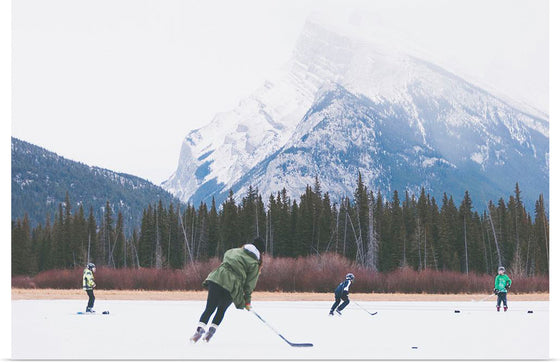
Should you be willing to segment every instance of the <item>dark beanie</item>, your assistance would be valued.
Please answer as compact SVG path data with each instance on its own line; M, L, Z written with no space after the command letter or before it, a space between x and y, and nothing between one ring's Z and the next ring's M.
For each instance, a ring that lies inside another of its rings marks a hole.
M260 253L263 253L265 250L265 244L262 238L260 237L256 237L258 238L255 238L252 244L258 249Z

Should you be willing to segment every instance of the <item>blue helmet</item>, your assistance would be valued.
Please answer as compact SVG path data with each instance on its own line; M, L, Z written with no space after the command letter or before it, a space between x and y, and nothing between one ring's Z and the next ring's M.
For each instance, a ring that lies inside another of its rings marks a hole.
M346 275L346 279L349 280L354 280L355 276L353 275L355 274L349 273Z
M97 267L95 265L94 263L88 263L87 265L87 269L92 270Z

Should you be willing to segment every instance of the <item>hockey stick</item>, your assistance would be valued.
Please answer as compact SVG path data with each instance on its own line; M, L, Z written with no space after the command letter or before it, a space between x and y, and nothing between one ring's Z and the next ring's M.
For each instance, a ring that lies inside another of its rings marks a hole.
M377 311L372 313L367 310L357 303L358 302L353 301L355 304L363 310L367 312L368 314L372 315L372 316L377 314L378 313Z
M293 343L288 340L282 335L273 327L267 322L253 309L249 310L271 329L281 338L291 346L294 347L311 347L314 345L311 343Z
M493 292L492 294L491 294L488 296L482 299L477 301L477 302L481 302L486 300L495 295Z

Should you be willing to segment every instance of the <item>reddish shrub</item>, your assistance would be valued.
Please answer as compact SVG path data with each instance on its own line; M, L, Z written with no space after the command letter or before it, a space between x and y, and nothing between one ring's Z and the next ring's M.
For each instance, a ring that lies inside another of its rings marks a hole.
M262 271L256 289L262 291L309 292L333 292L338 283L342 281L348 272L354 273L356 278L352 286L352 291L366 293L374 292L389 293L492 293L495 276L471 273L467 275L459 272L427 270L421 271L405 268L386 273L378 273L359 266L342 256L330 253L305 257L291 258L280 257L275 259L265 255ZM106 289L159 290L202 290L202 280L221 263L216 257L206 262L197 262L179 270L146 268L134 269L115 269L99 267L95 275L98 288ZM53 270L42 272L33 277L20 276L12 278L12 288L36 288L81 289L82 268L66 270ZM520 277L510 276L513 280L512 293L549 292L549 276Z
M71 289L82 289L82 275L83 269L77 268L73 269L64 270L60 269L41 272L36 275L33 280L37 288Z
M37 288L32 278L27 276L17 276L12 278L12 287L15 288L19 288L30 289Z

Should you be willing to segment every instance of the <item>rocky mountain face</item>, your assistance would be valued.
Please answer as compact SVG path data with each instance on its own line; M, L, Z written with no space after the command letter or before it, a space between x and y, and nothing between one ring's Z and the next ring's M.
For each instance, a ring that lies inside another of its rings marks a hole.
M392 190L418 192L423 186L438 199L445 191L459 200L468 189L476 207L482 207L490 200L510 194L518 181L526 198L533 201L543 192L548 199L548 118L503 100L431 63L390 49L341 30L335 30L310 20L304 28L290 62L282 72L229 112L219 114L205 127L190 132L184 140L177 170L162 186L185 202L210 201L213 195L221 203L231 188L237 196L242 196L252 184L264 197L285 187L291 197L298 197L318 176L323 190L336 197L352 194L359 171L369 188L388 196Z

